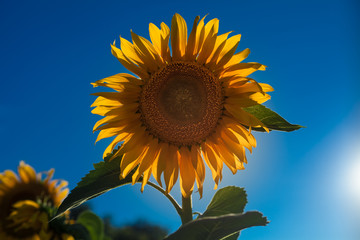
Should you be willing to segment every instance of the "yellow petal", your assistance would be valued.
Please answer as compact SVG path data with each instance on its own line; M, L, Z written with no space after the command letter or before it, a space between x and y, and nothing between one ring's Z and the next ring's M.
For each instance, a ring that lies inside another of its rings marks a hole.
M53 176L55 170L54 169L50 169L47 173L46 175L47 175L45 179L44 178L44 183L47 185Z
M216 37L216 41L212 52L210 56L208 58L206 62L206 66L210 69L216 68L215 67L215 65L221 52L224 47L226 43L226 40L228 36L231 32L229 32L224 34L223 34Z
M205 35L205 29L204 20L206 16L204 16L200 21L197 26L196 35L195 56L196 55L200 52L200 51L202 47L204 41Z
M214 189L216 189L220 179L221 181L222 173L222 161L218 161L218 155L217 157L215 151L213 148L210 144L206 143L202 143L201 145L201 149L204 157L204 159L209 167L212 173L212 176L215 183L215 185Z
M147 150L144 154L143 158L140 163L139 166L136 171L136 172L140 173L138 175L134 174L133 179L133 184L138 181L139 177L152 166L155 160L157 159L159 151L159 148L158 139L156 138L151 139L153 140L149 140L150 142L148 146L147 145Z
M144 146L149 143L147 142L148 138L148 133L146 133L145 129L146 128L140 125L142 124L136 124L133 129L131 129L128 131L126 132L133 133L133 135L125 142L124 143L119 150L113 157L120 155L132 150L136 145Z
M135 47L132 43L125 39L120 37L120 46L123 53L128 59L134 62L138 65L143 68L146 68L145 63L142 59L140 59L135 49Z
M199 147L195 146L192 146L191 149L191 158L193 167L195 170L195 174L196 178L197 186L200 196L201 199L202 197L203 189L203 185L205 178L205 165L201 156Z
M139 164L143 157L143 153L147 150L144 145L139 145L137 146L136 146L131 150L123 154L123 156L122 160L120 164L121 173L121 177L124 178Z
M180 153L179 158L180 179L180 186L183 198L188 198L190 195L192 193L195 181L195 173L194 168L192 164L190 150L186 147L181 147L179 153Z
M226 104L231 104L236 105L242 107L248 107L261 104L265 102L271 98L271 96L267 94L257 93L246 93L235 95L233 94L235 93L230 93L227 91L226 90L226 95L230 97L226 98Z
M253 135L249 131L232 119L226 116L223 116L222 121L222 126L224 126L231 129L241 135L248 141L251 146L256 147L256 140Z
M123 66L144 80L149 78L149 74L143 69L138 66L124 55L122 51L115 46L115 44L111 45L112 54L118 59Z
M171 28L171 38L172 56L173 60L182 60L185 53L187 42L187 26L185 21L180 15L176 13L173 17L172 19Z
M55 203L54 203L56 207L58 207L66 196L68 195L69 191L69 189L67 188L57 194L55 201Z
M194 21L192 30L189 36L189 37L186 49L185 58L188 61L194 61L196 57L197 53L195 52L196 42L197 22L198 24L200 17L201 16L197 16Z
M166 192L169 193L176 182L177 181L179 168L178 163L178 152L177 147L173 146L174 145L169 145L168 158L166 166L164 173L164 178L166 186Z
M250 152L252 152L252 147L247 140L247 139L240 134L236 132L229 128L222 128L221 131L222 129L221 134L220 132L222 138L226 135L234 142L239 145L244 146L249 149Z
M114 139L108 146L105 150L103 154L103 158L107 157L108 154L112 153L113 150L116 145L121 142L124 141L133 135L133 134L125 132L121 132L123 133L119 133Z
M0 175L0 183L10 188L14 186L18 181L16 174L12 171L10 170L6 170L1 174Z
M208 58L211 54L213 52L217 36L215 32L215 28L213 25L206 37L202 48L198 56L197 61L200 65L205 64L205 63L208 59Z
M134 121L135 120L140 119L140 114L136 113L135 114L113 115L107 116L100 120L94 125L93 130L94 131L99 130L98 127L104 124L112 123L115 122L119 121L123 121L123 120L128 122L129 123Z
M151 41L155 49L160 56L161 54L161 32L159 28L155 25L152 23L150 23L149 26L149 33Z
M21 161L19 166L18 169L19 175L23 182L27 183L36 180L36 173L34 169L30 166L26 164L22 161Z
M129 98L129 95L122 92L100 92L91 94L92 95L101 97L101 99L108 99L113 101L117 101L121 104L128 104L135 103L137 100L138 102L138 96L136 96L138 94L132 94L135 95L135 96L131 98Z
M104 129L99 132L96 142L100 141L102 139L115 136L115 135L119 135L119 134L124 132L129 133L133 133L137 131L140 127L141 122L132 122L132 123L127 125L116 127Z
M246 77L252 73L258 70L265 70L266 66L258 63L239 63L237 64L232 66L227 69L225 69L221 76L224 77L235 75Z
M134 44L136 52L141 60L143 61L146 68L147 68L148 72L154 73L155 72L163 65L155 49L151 43L146 39L142 37L135 34L135 33L131 32L131 34Z
M168 26L164 23L162 21L161 26L161 55L165 62L170 62L171 60L170 50L169 46L170 30Z
M123 105L122 104L111 106L102 106L102 105L97 107L91 111L93 114L97 114L103 116L110 116L115 115L119 116L121 115L126 116L130 116L134 115L137 110L139 106L139 104L137 103L131 103L133 104L129 104ZM97 102L100 104L107 104L108 102L103 103Z
M223 48L219 55L216 66L218 68L216 69L220 69L227 63L228 63L234 54L239 43L241 38L241 34L240 34L233 36L226 40L225 46Z
M245 150L243 146L238 144L231 139L226 135L222 135L222 140L224 144L224 145L228 150L230 152L236 155L237 158L242 162L247 162L245 156Z
M247 58L250 53L250 48L249 50L248 48L244 50L233 55L229 61L223 66L224 69L232 66L236 64L241 62L242 61Z
M116 85L118 84L127 83L131 83L137 85L142 85L143 83L143 81L129 74L125 73L121 73L99 80L91 84L95 87L97 87L97 84L102 83L108 83Z
M270 92L275 90L268 84L263 83L259 83L259 84L264 92Z
M218 139L217 143L215 146L215 147L221 156L223 161L232 172L234 175L237 171L236 164L236 156L232 153L230 153L224 145L223 141L220 139Z
M160 143L160 147L159 151L160 151L158 156L155 160L153 164L152 171L154 177L162 188L161 175L164 171L165 170L169 155L169 145L166 143Z

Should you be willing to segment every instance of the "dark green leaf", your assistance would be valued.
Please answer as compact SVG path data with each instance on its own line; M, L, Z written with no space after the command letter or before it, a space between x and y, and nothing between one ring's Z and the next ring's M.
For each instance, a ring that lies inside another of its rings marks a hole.
M217 191L214 196L203 215L199 217L203 217L218 216L233 213L243 213L245 206L247 202L247 196L244 188L233 186L228 186Z
M60 206L55 217L57 217L66 211L73 208L78 206L85 202L102 194L110 190L120 186L128 184L132 182L132 176L135 170L128 174L126 178L121 180L119 179L120 171L120 163L122 156L117 157L110 161L109 162L110 154L105 160L93 165L95 169L90 171L78 184L64 200ZM141 176L138 181L142 181Z
M240 234L240 232L237 232L233 233L233 234L223 238L220 240L237 240L239 238Z
M90 211L84 211L79 215L77 219L77 223L82 224L88 231L92 240L103 240L104 236L104 225L101 219L96 215Z
M304 127L304 126L291 124L279 115L278 114L262 105L257 105L245 108L242 109L249 113L253 115L266 125L265 126L272 130L286 131L288 132L296 130L297 130ZM264 131L264 129L262 128L253 128L253 130L258 131Z
M166 237L165 240L176 240L180 239L193 240L216 240L223 239L234 234L234 233L250 227L257 226L264 226L268 223L266 218L260 212L254 211L250 211L243 214L242 213L234 214L229 214L216 217L206 217L197 219L190 222L182 226L174 233Z
M247 202L247 196L244 188L233 186L228 186L217 191L214 196L203 215L198 217L203 217L218 216L233 213L243 213L245 206ZM237 232L223 239L226 240L237 240L240 234L241 233Z
M77 223L75 224L71 224L67 225L66 232L67 233L74 237L77 240L92 240L88 231L82 224L77 224Z

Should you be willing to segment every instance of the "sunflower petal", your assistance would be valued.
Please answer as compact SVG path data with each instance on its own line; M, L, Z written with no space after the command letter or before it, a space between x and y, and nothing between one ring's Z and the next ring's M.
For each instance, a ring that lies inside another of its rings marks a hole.
M224 72L220 75L223 77L231 76L233 75L237 75L241 76L246 77L254 72L258 70L265 70L266 66L258 63L239 63L237 64L232 66L224 70Z
M241 62L242 61L247 58L250 53L250 49L248 48L246 49L244 49L244 50L233 55L230 59L223 67L225 69L234 65Z
M190 150L186 147L181 147L179 153L180 151L179 159L180 179L180 186L183 198L188 198L190 195L192 193L195 181L195 173L194 168L192 164Z
M176 182L178 177L179 168L178 161L178 151L176 147L172 145L169 146L169 151L168 153L169 155L164 173L164 178L166 186L166 192L169 193Z
M170 30L168 26L164 23L162 21L161 26L161 55L165 62L170 62L171 60L170 50L169 46Z
M226 40L225 46L223 48L219 55L219 57L217 61L217 68L216 70L220 69L227 63L228 63L234 54L236 50L241 38L241 34L239 34L234 36L233 36Z
M162 65L162 63L155 49L151 43L146 39L138 35L131 31L131 34L136 52L141 60L143 61L145 66L149 72L153 73L157 71Z
M191 151L191 158L193 166L193 167L195 170L195 174L196 178L197 186L200 196L201 199L202 197L203 189L203 185L205 178L205 165L202 158L200 154L200 149L196 146L192 146Z
M161 56L161 31L155 24L151 23L149 25L149 33L151 41L154 47L158 54L159 55Z
M122 51L115 46L115 43L111 45L112 53L120 62L123 66L144 80L149 78L149 74L125 56Z
M160 143L160 150L158 158L155 160L154 165L152 168L152 172L154 177L162 188L161 175L164 171L166 167L167 162L169 158L169 145L166 143Z
M19 166L18 169L19 175L21 179L23 182L28 183L36 180L36 173L34 169L30 166L24 163L24 161L21 161Z
M188 42L186 47L185 60L190 61L194 61L196 57L195 46L196 48L196 41L197 23L199 22L200 16L197 16L194 21L192 30L189 36Z
M137 168L136 172L133 176L132 181L133 179L133 184L138 181L139 177L152 166L154 162L158 157L159 152L159 148L158 139L154 138L150 141L150 142L147 148L148 148L146 154L145 152L143 158L141 161L138 168Z
M171 38L172 56L173 60L182 60L185 53L187 42L187 26L185 20L179 14L175 14L172 19L171 28Z

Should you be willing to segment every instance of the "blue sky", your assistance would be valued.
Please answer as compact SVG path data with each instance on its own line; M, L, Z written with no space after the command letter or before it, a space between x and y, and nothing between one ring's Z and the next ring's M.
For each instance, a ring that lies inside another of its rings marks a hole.
M158 25L163 21L170 25L173 13L181 13L190 27L195 16L209 14L207 19L218 18L220 22L220 34L230 31L243 34L238 50L250 48L251 53L247 61L264 63L269 68L264 72L257 72L251 77L274 86L272 98L266 105L279 113L291 122L303 125L308 127L292 133L273 132L256 134L258 146L250 156L245 170L233 175L226 169L221 187L234 185L246 188L249 202L246 210L260 210L272 222L267 226L243 230L242 239L359 239L360 201L360 141L359 137L360 105L359 57L360 23L359 15L360 5L356 0L300 1L225 1L142 1L35 1L0 1L0 82L0 171L16 168L20 160L24 160L40 171L56 168L55 177L68 180L71 189L92 167L92 163L100 162L104 149L111 140L104 140L94 145L96 134L92 134L92 127L99 117L91 114L90 106L96 98L89 95L101 89L92 89L91 82L127 70L110 54L110 43L119 36L130 39L130 28L136 33L148 38L148 22ZM175 211L165 198L149 187L141 194L139 185L118 188L90 202L99 216L113 214L117 225L133 222L140 218L163 226L174 232L181 222ZM200 201L194 194L194 210L203 211L214 193L213 184L208 174L204 196ZM173 193L176 198L180 198L179 187L175 185Z

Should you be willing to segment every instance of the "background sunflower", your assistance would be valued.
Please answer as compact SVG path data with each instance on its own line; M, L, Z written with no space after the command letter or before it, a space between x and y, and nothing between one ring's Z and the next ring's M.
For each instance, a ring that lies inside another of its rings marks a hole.
M34 169L30 166L21 161L18 170L18 175L9 169L0 174L0 239L60 239L74 239L70 234L58 234L50 227L48 223L55 211L51 209L57 208L68 193L67 182L62 180L51 180L55 170L51 169L43 180L41 173L36 173Z

